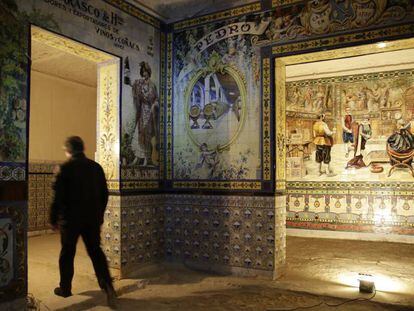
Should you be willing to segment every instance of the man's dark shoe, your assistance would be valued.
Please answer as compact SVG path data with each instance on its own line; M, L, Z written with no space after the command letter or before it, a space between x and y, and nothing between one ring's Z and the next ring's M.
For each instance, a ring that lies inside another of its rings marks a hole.
M72 296L72 294L70 290L68 291L69 290L64 290L60 287L58 287L54 289L54 291L55 295L60 296L66 298Z
M117 298L116 293L112 285L108 285L105 289L106 294L107 298L107 303L110 308L115 309L117 308L118 301Z

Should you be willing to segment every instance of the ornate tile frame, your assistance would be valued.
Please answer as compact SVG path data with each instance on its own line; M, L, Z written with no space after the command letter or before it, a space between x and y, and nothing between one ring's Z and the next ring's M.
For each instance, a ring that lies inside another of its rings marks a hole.
M262 5L259 1L251 4L188 20L173 24L172 30L167 36L166 94L165 125L165 170L166 184L167 188L185 190L196 189L226 191L272 192L274 187L273 182L272 155L273 151L272 138L272 132L273 126L272 121L271 88L271 74L272 70L270 54L267 47L260 48L261 76L261 117L262 123L260 133L261 146L260 144L261 154L262 179L258 180L221 181L197 180L173 180L173 162L173 68L172 61L174 56L173 41L174 32L182 31L188 28L198 27L206 23L216 22L226 19L232 18L257 12L261 12Z
M12 242L13 256L13 264L12 268L14 273L13 277L9 283L0 289L0 303L16 299L25 296L27 291L27 265L26 261L27 241L26 231L27 229L27 204L24 202L11 202L3 204L0 205L0 218L8 218L11 220L13 229L12 228L13 236Z
M35 40L63 51L89 60L96 63L98 67L98 84L97 88L98 92L97 122L97 160L103 167L108 179L108 188L112 191L120 191L120 164L119 166L120 142L121 104L121 72L120 65L123 60L119 57L108 52L100 51L96 47L91 47L74 39L31 25L31 40Z
M333 49L322 51L310 52L305 48L302 54L289 55L279 54L281 50L290 51L296 51L300 44L295 43L285 46L272 47L274 58L275 73L274 78L275 100L276 158L276 176L275 189L276 193L285 193L291 191L295 193L309 193L309 191L315 193L322 188L325 194L334 194L340 190L352 188L357 185L361 191L368 191L369 194L375 194L384 190L384 187L390 189L397 189L405 193L414 189L411 182L307 182L287 182L285 169L286 161L285 133L286 129L285 84L285 69L287 65L319 61L324 60L370 54L389 51L405 49L414 47L414 39L407 39L388 41L385 48L375 47L371 44L359 45L342 48L336 46L336 42L341 42L347 38L355 38L356 34L351 36L345 35L345 38L339 36L323 39L332 43L327 45ZM377 41L382 41L385 39L378 31Z

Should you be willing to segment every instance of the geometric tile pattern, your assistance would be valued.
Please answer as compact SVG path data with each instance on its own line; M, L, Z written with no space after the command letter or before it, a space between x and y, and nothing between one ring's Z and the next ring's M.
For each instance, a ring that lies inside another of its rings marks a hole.
M54 181L54 176L53 171L58 162L52 162L42 163L38 162L29 164L28 189L28 202L29 206L28 213L28 231L36 231L50 229L49 220L49 212L51 204L53 200L53 192L52 185Z
M25 164L23 163L2 163L0 166L0 180L7 181L24 181L26 176L25 168Z
M143 263L149 263L158 262L164 258L164 217L163 213L164 195L160 194L154 194L154 195L122 196L121 201L121 271L123 275L134 269L138 265L142 266Z
M274 273L275 277L280 277L280 271L284 265L286 260L286 199L285 195L275 196L275 250L276 248L275 255L275 266Z
M109 198L104 217L104 222L101 228L101 240L102 248L107 258L108 263L110 267L116 269L120 269L121 265L121 211L120 196L110 195Z
M24 297L27 291L27 233L26 229L27 213L27 206L26 202L9 202L6 206L0 201L0 221L2 228L1 232L0 261L1 266L0 277L0 310L8 310L3 308L2 302ZM17 310L13 308L10 310Z
M414 194L397 195L392 192L383 191L367 193L362 192L361 194L344 192L332 194L299 193L297 190L296 193L288 193L286 205L287 209L287 221L288 227L300 228L302 227L318 229L340 230L343 231L386 232L400 234L414 234Z
M163 247L164 237L164 221L162 211L164 196L160 194L156 195L122 196L111 195L108 204L105 214L104 223L102 227L102 244L109 263L112 268L120 269L122 276L128 275L128 271L133 270L135 265L141 265L144 263L156 262L164 257Z
M220 196L216 195L192 195L172 194L166 195L165 214L165 246L167 258L176 260L200 263L207 267L216 265L273 271L275 263L275 197Z

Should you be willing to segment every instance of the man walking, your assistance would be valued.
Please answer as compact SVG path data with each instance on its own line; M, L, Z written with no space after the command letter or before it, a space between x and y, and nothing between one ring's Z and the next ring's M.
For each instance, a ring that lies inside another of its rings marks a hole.
M84 153L84 144L81 138L77 136L73 136L66 139L64 147L66 156L68 160L61 166L54 185L55 194L50 213L50 222L53 228L60 230L62 246L59 259L60 279L60 286L55 289L54 293L59 296L68 297L72 295L71 288L74 271L74 258L76 251L77 239L81 236L91 259L100 288L106 292L109 307L116 307L116 298L105 255L100 246L100 228L103 222L104 214L108 199L108 191L105 177L102 167L97 163L87 158Z

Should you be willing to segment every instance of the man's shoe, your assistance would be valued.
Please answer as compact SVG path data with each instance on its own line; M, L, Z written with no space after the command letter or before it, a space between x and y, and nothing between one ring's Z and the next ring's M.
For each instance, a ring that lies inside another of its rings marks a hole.
M118 302L117 298L116 293L112 285L108 285L105 290L107 298L107 303L110 308L115 309L117 308L117 302Z
M58 287L54 289L54 294L58 296L60 296L66 298L72 296L72 294L70 290L68 291L69 290L64 290L60 287Z

